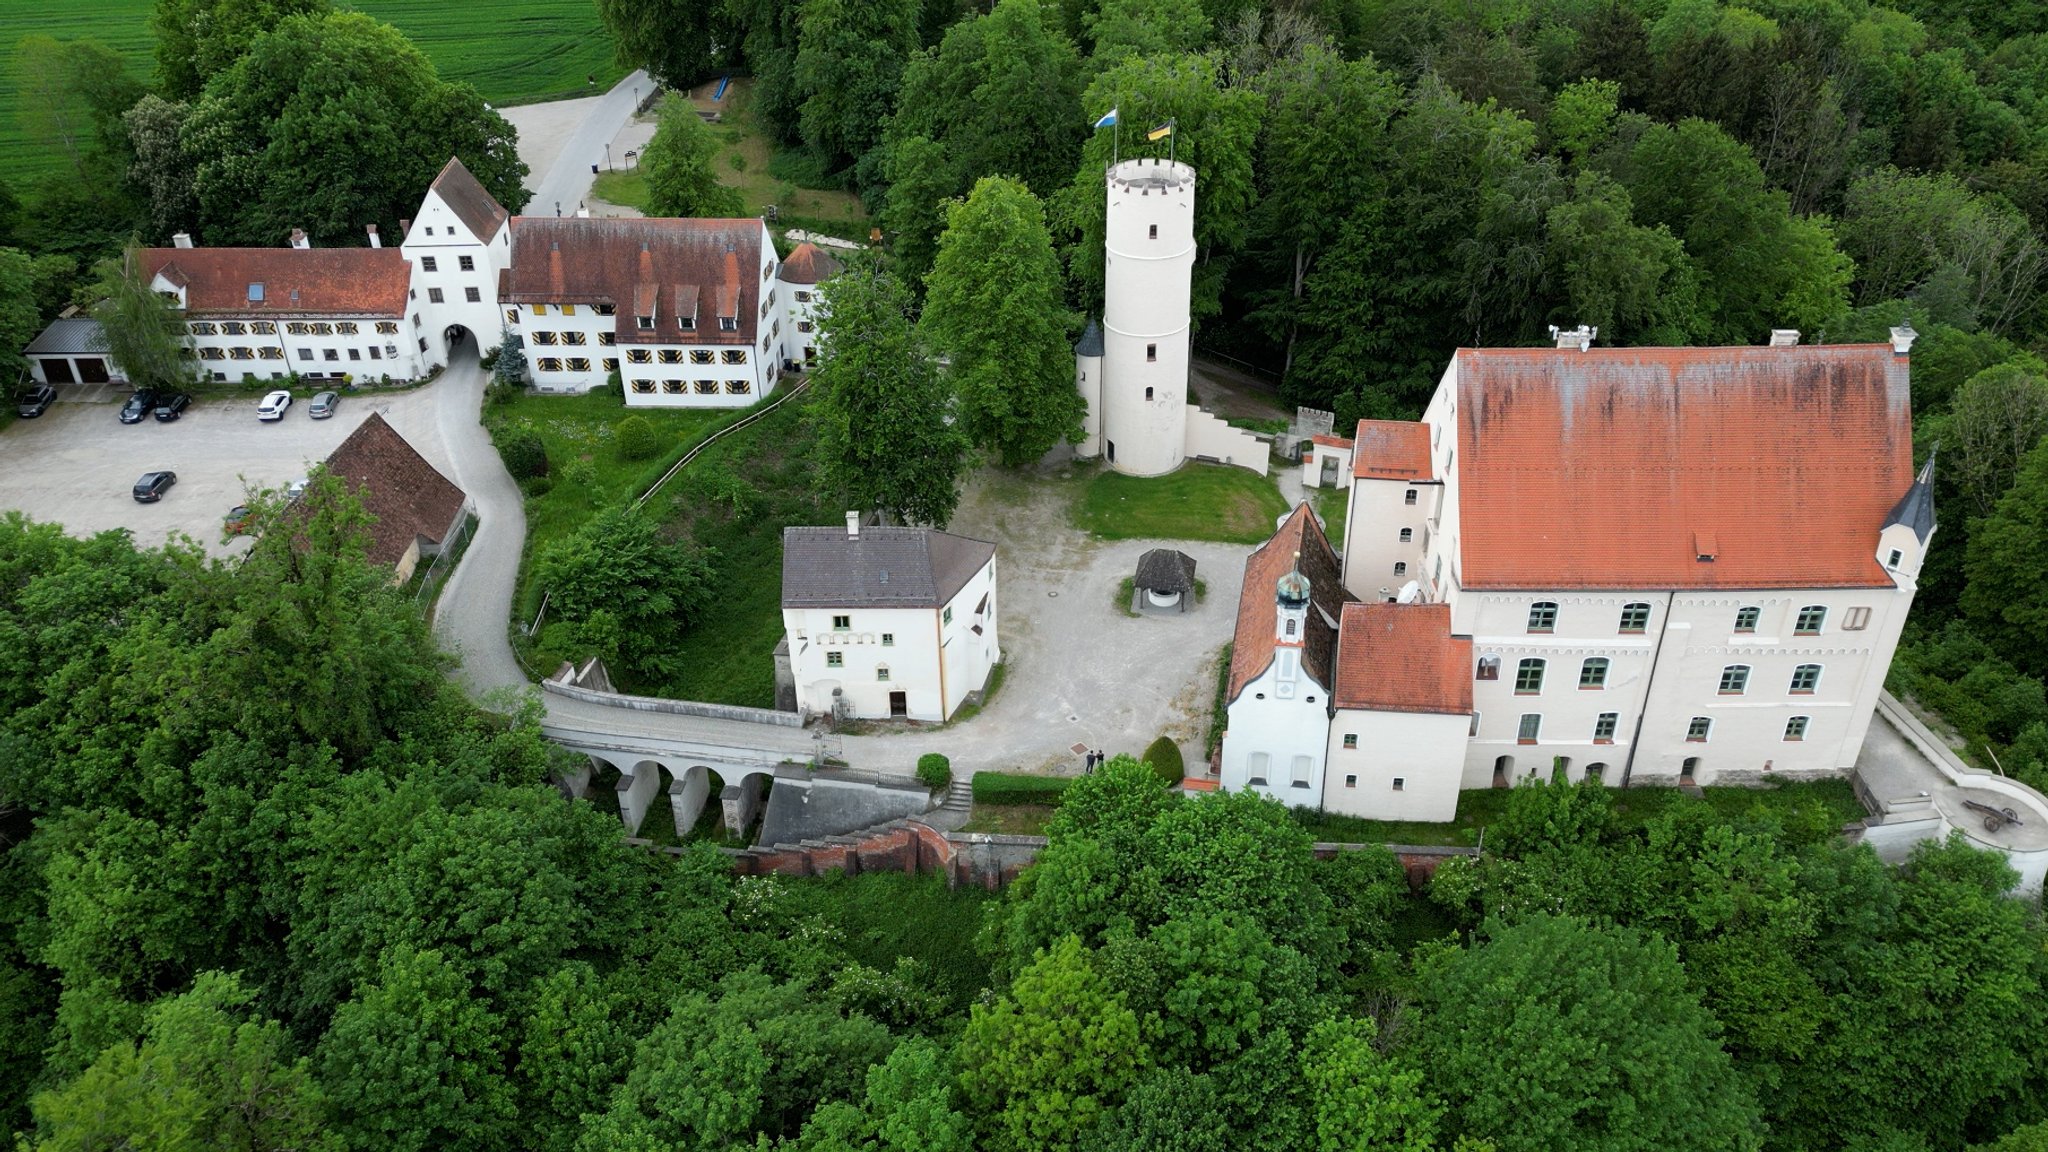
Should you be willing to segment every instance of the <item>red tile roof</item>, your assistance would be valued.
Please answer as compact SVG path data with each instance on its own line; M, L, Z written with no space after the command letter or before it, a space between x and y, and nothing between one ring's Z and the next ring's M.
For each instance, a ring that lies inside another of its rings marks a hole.
M449 207L478 240L488 244L509 215L457 157L451 157L430 187Z
M1354 478L1410 480L1430 479L1433 475L1428 426L1419 422L1376 420L1361 420L1358 426L1354 450Z
M1335 708L1373 711L1469 714L1473 705L1471 639L1450 636L1451 609L1444 603L1393 604L1352 602L1343 607L1337 652L1337 682L1331 693Z
M617 309L615 334L618 344L755 344L759 317L762 226L758 219L623 218L513 217L511 267L501 281L501 303L611 304ZM738 315L736 331L723 331L712 308L699 308L693 329L677 326L678 313L689 318L692 300L724 307L726 316ZM652 299L656 328L642 331L636 318Z
M1309 579L1311 607L1307 615L1302 663L1305 674L1328 687L1336 640L1334 625L1349 595L1343 591L1339 562L1312 510L1304 502L1281 524L1275 535L1247 558L1239 602L1227 700L1235 700L1245 686L1272 664L1276 640L1276 583L1295 566L1298 553L1301 572Z
M324 466L343 480L376 519L369 529L371 540L368 557L373 563L395 564L418 538L438 545L467 501L464 493L423 458L418 452L377 413L373 412L327 459Z
M410 284L410 265L396 248L197 248L147 248L140 253L141 267L146 280L161 274L186 288L187 316L318 315L398 318L406 314ZM251 285L261 285L261 301L251 301Z
M1354 447L1354 440L1326 434L1317 434L1310 438L1315 444L1327 447L1349 449Z
M843 269L841 262L807 240L794 248L783 262L778 273L778 279L792 284L813 285L839 274Z
M1888 512L1913 481L1908 363L1886 344L1678 349L1468 349L1457 352L1457 446L1463 587L1500 589L1889 587L1892 581L1875 559L1877 536ZM1701 547L1713 548L1713 561L1699 560Z

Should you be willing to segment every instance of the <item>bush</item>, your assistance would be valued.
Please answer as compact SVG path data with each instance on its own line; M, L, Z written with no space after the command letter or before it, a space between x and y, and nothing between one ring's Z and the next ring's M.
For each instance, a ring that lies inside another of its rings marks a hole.
M1184 761L1177 744L1169 738L1163 735L1147 746L1142 759L1169 787L1178 786L1185 775Z
M647 460L656 455L660 448L660 439L651 422L641 415L628 416L618 425L616 439L618 452L622 459L633 461Z
M529 479L548 475L551 469L546 447L538 433L529 428L519 428L507 432L499 446L501 457L507 469L515 479Z
M916 773L919 780L934 790L944 789L950 786L952 779L949 760L945 755L937 753L929 753L921 756L917 763Z
M1072 782L1072 778L989 772L978 772L972 778L972 795L976 803L993 805L1058 804L1064 791Z
M531 499L547 495L552 489L552 479L547 475L529 478L520 482L520 486L524 494Z

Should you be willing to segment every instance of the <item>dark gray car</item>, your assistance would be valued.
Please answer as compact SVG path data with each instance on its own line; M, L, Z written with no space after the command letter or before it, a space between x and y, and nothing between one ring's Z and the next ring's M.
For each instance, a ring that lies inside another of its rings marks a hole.
M37 418L44 413L56 397L55 388L47 384L39 384L28 391L21 399L18 409L18 415L23 418Z
M325 391L315 395L310 402L308 412L310 419L322 419L330 417L337 411L340 395L333 391Z
M169 471L154 471L143 474L135 484L132 490L133 498L140 503L158 502L176 481L176 473Z

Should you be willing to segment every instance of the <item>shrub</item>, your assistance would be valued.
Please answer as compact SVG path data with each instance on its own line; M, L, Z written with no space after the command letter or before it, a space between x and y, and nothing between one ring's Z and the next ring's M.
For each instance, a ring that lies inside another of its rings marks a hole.
M920 781L933 790L943 789L950 786L952 779L949 760L945 755L937 753L929 753L921 756L917 763L916 774Z
M1143 755L1144 762L1170 787L1179 785L1185 775L1183 758L1177 744L1169 738L1162 735L1148 746Z
M976 803L995 805L1058 804L1064 791L1072 782L1072 778L989 772L977 772L972 779L972 795Z
M536 477L532 477L520 482L520 486L525 495L532 498L536 498L548 494L552 489L552 479L548 476L543 475Z
M501 456L508 471L517 479L527 479L548 475L551 469L546 447L539 434L530 428L518 428L508 432L499 446Z
M659 437L653 425L644 416L634 415L628 417L618 425L616 438L617 448L622 459L633 461L647 460L656 455L660 447Z

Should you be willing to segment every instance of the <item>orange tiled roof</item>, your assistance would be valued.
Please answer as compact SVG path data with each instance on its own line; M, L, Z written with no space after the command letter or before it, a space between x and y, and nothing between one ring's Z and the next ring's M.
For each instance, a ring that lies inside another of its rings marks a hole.
M310 315L400 317L406 312L411 268L397 248L194 248L148 248L139 254L145 280L163 274L186 288L187 316ZM251 285L260 285L261 300L251 300Z
M1332 435L1324 434L1318 434L1311 437L1313 443L1326 447L1350 449L1355 445L1353 440Z
M1333 707L1373 711L1470 714L1472 705L1471 638L1452 637L1450 608L1446 603L1408 604L1354 602L1344 605L1337 649L1337 682L1332 691Z
M1281 524L1275 535L1247 558L1240 596L1227 699L1235 700L1245 686L1272 664L1275 649L1276 609L1275 592L1277 581L1294 567L1297 552L1301 570L1310 582L1311 608L1307 615L1302 663L1305 674L1328 687L1336 639L1334 624L1349 596L1342 589L1341 570L1336 556L1312 510L1304 502Z
M1354 478L1417 480L1433 477L1428 426L1419 422L1379 420L1361 420L1358 426L1354 451Z
M1468 349L1457 352L1457 419L1462 586L1499 589L1888 587L1893 582L1875 560L1876 538L1889 510L1913 482L1908 362L1885 345L1671 349ZM1699 560L1703 540L1713 548L1713 561Z
M791 284L814 285L840 273L844 267L838 260L811 242L807 241L797 245L783 262L778 273L778 279Z

